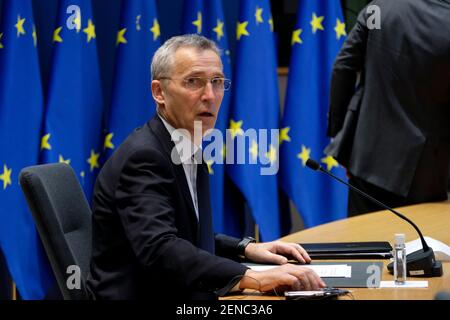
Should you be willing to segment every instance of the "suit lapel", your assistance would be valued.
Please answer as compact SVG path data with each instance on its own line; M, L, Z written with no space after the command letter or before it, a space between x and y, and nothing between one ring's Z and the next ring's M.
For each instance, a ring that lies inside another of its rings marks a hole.
M158 115L155 115L148 123L151 129L158 139L163 147L166 154L174 170L176 177L176 179L180 186L186 203L188 204L190 215L191 221L195 223L192 224L197 228L197 222L198 222L192 198L190 192L187 180L182 164L174 164L171 160L171 156L172 150L175 146L174 142L173 142L169 133L162 122Z

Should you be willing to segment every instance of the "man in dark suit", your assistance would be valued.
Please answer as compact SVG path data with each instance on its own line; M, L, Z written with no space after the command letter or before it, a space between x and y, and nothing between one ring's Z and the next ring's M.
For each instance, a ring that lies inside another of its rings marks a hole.
M157 105L157 115L141 128L136 129L109 159L99 174L94 192L93 213L93 251L90 274L88 278L88 287L96 299L131 299L162 298L209 299L233 290L251 288L263 291L292 288L317 289L325 285L312 269L287 263L287 257L303 263L311 261L308 255L298 244L278 242L255 243L249 239L237 239L218 234L213 235L211 210L209 200L209 180L207 169L202 161L200 146L203 134L214 126L224 92L230 85L229 80L224 79L219 51L212 41L197 35L189 35L170 38L155 54L152 62L152 93ZM263 272L256 272L235 261L241 255L254 261L280 264L284 265ZM194 130L196 121L200 122L202 129L199 136Z
M335 62L332 79L328 131L329 136L334 137L326 152L334 157L347 168L351 183L391 206L399 206L423 202L446 200L450 149L450 0L375 0L360 13L356 24L342 48ZM352 215L381 209L358 194L351 191L349 195L349 214ZM377 29L376 13L381 13L380 28ZM357 79L359 83L355 91Z

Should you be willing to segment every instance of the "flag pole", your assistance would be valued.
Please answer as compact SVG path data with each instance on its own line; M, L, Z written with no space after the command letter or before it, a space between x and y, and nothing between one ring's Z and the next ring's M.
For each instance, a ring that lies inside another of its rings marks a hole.
M17 300L17 292L16 285L14 281L10 281L12 282L12 293L11 291L12 300Z
M260 235L259 228L257 224L255 224L254 235L255 233L255 238L257 242L260 242Z

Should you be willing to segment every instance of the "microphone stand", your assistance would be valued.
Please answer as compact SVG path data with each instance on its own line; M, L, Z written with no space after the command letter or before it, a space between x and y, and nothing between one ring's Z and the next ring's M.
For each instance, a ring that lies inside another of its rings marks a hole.
M440 261L436 261L432 248L428 246L419 228L410 219L359 189L327 171L321 167L319 163L309 158L306 163L307 167L315 171L319 171L344 184L359 194L375 203L385 209L390 211L413 226L413 227L419 235L422 246L422 249L409 254L406 256L407 264L407 272L408 276L429 277L440 277L443 273L442 264ZM393 263L390 263L387 267L389 272L393 273Z

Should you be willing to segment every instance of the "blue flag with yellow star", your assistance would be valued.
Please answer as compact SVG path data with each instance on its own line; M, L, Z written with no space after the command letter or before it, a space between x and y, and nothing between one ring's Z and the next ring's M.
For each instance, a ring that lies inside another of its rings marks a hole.
M240 13L237 25L237 39L233 83L234 88L231 105L231 112L229 124L229 134L227 144L227 165L231 160L235 163L227 166L228 173L244 195L255 221L258 226L262 240L267 241L279 238L284 232L279 208L277 176L278 168L278 146L279 102L276 53L270 5L268 0L246 0L240 2ZM229 141L233 142L231 147Z
M205 11L204 0L184 0L183 5L182 27L181 29L183 34L198 34L206 36L204 23Z
M0 180L0 246L6 259L8 268L22 298L27 299L42 299L54 281L49 264L36 231L34 223L18 183L19 172L26 166L35 165L38 161L43 110L43 98L37 51L37 39L32 10L32 0L4 0L3 4L0 28Z
M216 42L217 45L221 51L221 55L225 77L232 78L231 65L231 61L228 40L225 25L225 18L221 0L185 0L184 3L182 32L186 34L195 33L200 34ZM225 199L225 188L229 188L230 197L233 191L229 187L225 175L225 168L224 164L225 156L225 150L223 146L220 150L220 157L221 161L215 161L215 159L204 159L207 163L210 175L211 204L213 213L213 222L215 231L218 232L236 236L241 236L241 223L239 218L239 214L228 205L232 199ZM215 128L221 131L224 138L229 120L230 90L225 92L216 123ZM215 138L211 137L205 137L205 147L211 142L216 143ZM220 145L225 146L224 141L220 141Z
M204 35L215 42L221 51L221 57L223 65L223 70L226 78L232 78L232 72L231 61L228 38L226 33L225 18L223 10L222 1L220 0L209 0L205 2L205 26ZM227 128L229 116L230 91L225 91L224 97L221 105L219 114L216 123L215 128L221 130L225 136L225 131Z
M60 0L59 5L59 14L53 36L53 61L48 93L45 126L42 139L41 150L42 161L48 163L65 162L71 165L79 178L86 195L90 200L96 173L99 167L99 159L101 148L101 132L103 105L97 52L95 24L93 18L90 0Z
M324 150L330 141L326 135L327 115L332 67L336 56L345 39L345 27L340 1L322 1L300 0L299 4L297 21L291 40L292 50L285 107L280 135L280 173L282 186L297 208L303 219L305 227L310 227L346 217L347 211L347 188L323 175L305 167L306 159L311 158L320 161L324 168L345 179L345 172L333 158L325 155Z
M154 0L122 0L121 20L116 41L116 53L115 80L112 95L112 101L109 113L108 127L103 146L108 157L115 150L136 127L140 126L152 117L157 110L151 93L150 86L151 77L150 70L151 61L154 53L160 44L160 29Z

